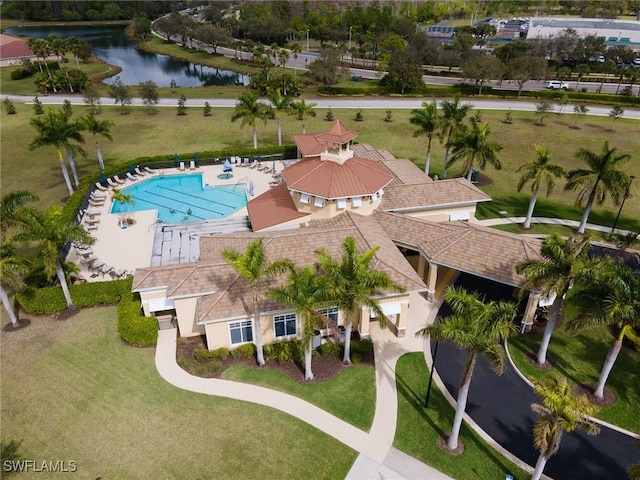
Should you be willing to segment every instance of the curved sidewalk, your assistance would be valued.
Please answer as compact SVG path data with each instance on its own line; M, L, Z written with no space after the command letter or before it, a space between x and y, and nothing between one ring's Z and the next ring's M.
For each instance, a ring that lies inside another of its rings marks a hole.
M376 410L370 433L365 432L305 401L293 396L267 388L219 379L206 379L191 375L178 366L176 359L176 329L159 330L155 357L156 367L161 377L169 383L181 389L211 395L216 395L259 404L285 412L317 428L360 453L348 474L348 479L362 479L381 478L451 480L448 476L397 450L392 447L396 427L397 409L397 395L395 377L395 367L398 357L408 351L403 344L407 344L412 348L419 344L419 350L423 351L423 342L416 343L412 332L407 332L405 339L397 339L388 331L374 327L372 333L374 337L376 381Z
M476 223L483 226L491 226L507 224L521 224L525 222L526 217L503 217L499 218L495 218L480 220ZM546 217L532 217L531 223L537 223L563 225L576 228L580 226L580 222L566 219ZM595 224L587 223L585 228L589 230L594 230L607 233L611 231L611 227L604 226ZM626 230L616 229L616 233L623 235L626 235L632 232Z

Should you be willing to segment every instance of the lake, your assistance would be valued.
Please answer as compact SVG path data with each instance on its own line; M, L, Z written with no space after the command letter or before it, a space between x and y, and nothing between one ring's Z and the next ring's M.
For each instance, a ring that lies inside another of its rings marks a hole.
M235 72L197 65L164 55L149 53L138 50L135 44L126 37L123 26L71 27L53 26L49 27L18 27L5 29L5 33L11 35L44 38L52 34L62 37L74 36L86 40L92 45L94 54L107 63L121 67L122 71L119 76L125 85L136 85L152 79L159 87L169 87L173 78L179 87L219 86L230 85L247 85L250 80L249 76ZM113 83L115 76L104 80L105 83Z

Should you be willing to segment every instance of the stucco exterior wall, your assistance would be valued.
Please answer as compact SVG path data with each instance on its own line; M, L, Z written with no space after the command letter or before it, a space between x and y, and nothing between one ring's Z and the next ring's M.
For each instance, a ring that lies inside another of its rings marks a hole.
M401 212L413 217L421 218L436 222L446 222L451 221L451 214L468 214L470 223L477 222L475 217L476 209L475 205L473 206L453 207L449 208L433 209L419 211Z
M152 315L149 309L149 301L151 300L162 299L166 298L166 292L165 288L160 290L155 290L151 291L139 292L141 298L141 302L143 310L145 316L152 316Z
M370 215L374 210L378 208L381 202L381 195L372 201L370 196L362 196L361 206L354 208L352 198L347 198L346 203L346 207L339 209L337 204L337 200L325 200L323 207L318 207L314 205L315 200L315 196L310 196L309 203L303 203L300 201L302 193L294 192L292 199L297 210L303 212L311 214L313 217L306 220L317 219L324 219L331 218L346 211L351 211L363 215Z
M174 301L179 330L181 337L190 337L204 334L205 330L204 325L197 325L196 312L198 297L189 297L191 298L176 299Z

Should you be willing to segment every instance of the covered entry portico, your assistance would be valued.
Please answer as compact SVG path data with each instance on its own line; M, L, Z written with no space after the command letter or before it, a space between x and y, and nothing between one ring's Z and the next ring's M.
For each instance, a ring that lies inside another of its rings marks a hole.
M518 288L524 279L515 271L515 266L522 261L539 258L542 241L464 222L437 223L422 219L386 212L376 212L376 219L398 247L410 253L407 257L427 286L427 296L430 301L439 296L458 271ZM524 325L531 324L540 298L539 292L532 292L529 297L526 310L522 321Z

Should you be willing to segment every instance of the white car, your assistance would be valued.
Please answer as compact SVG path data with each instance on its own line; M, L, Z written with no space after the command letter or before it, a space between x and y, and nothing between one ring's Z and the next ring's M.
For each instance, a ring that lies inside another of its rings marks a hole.
M547 85L548 90L549 89L561 89L565 90L569 89L569 83L565 82L557 81L549 81Z

